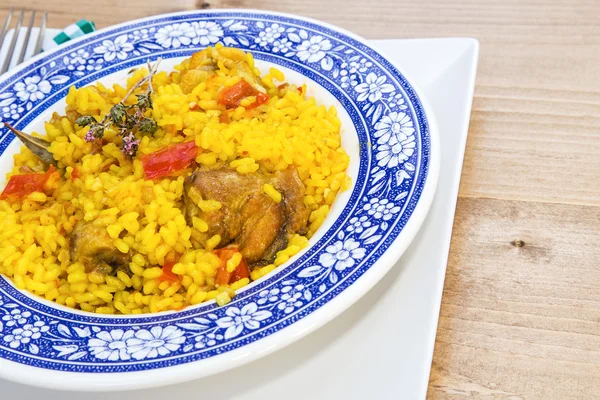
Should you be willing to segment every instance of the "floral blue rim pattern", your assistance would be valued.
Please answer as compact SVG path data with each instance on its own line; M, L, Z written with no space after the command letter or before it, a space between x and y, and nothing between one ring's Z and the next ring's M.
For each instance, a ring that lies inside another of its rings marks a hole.
M186 363L215 356L272 335L315 311L349 287L375 263L398 236L415 209L426 181L430 159L430 135L428 123L419 99L405 78L387 61L369 47L348 36L314 23L280 15L227 12L211 13L195 12L147 20L108 30L63 48L0 83L0 121L7 121L21 129L64 96L70 85L85 85L112 73L160 56L164 58L186 56L199 49L219 42L253 52L255 58L278 64L299 72L321 85L338 99L353 121L361 144L359 174L349 201L337 219L320 240L298 259L242 292L227 306L219 308L213 303L177 313L131 318L126 317L110 318L54 309L17 290L0 276L0 357L23 364L56 370L95 373L141 371ZM14 137L4 128L0 134L0 156Z

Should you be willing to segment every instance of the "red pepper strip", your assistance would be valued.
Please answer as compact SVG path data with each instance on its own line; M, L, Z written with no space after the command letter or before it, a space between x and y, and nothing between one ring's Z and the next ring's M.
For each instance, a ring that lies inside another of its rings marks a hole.
M72 172L71 175L71 180L73 180L73 181L81 177L81 173L77 167L74 167Z
M232 272L228 272L226 266L227 261L239 250L237 247L227 247L213 251L221 260L221 264L217 271L215 279L215 283L219 285L231 284L243 278L249 278L250 274L246 261L243 258L237 268Z
M190 141L177 144L156 152L143 156L142 161L143 166L147 179L155 179L170 175L186 168L194 161L198 153L198 149L194 141Z
M167 281L176 282L180 281L180 277L172 271L173 266L176 264L176 261L173 261L165 263L162 269L162 274L159 278L159 280L163 281Z
M267 102L269 99L268 95L259 91L244 80L241 81L230 87L224 88L219 95L218 103L226 106L226 108L234 108L238 107L243 99L254 95L256 98L255 102L245 107L247 109L251 109L259 106Z
M249 278L250 276L250 272L246 261L242 258L239 265L238 266L231 275L229 282L231 284L240 280L244 278Z
M11 176L8 183L0 196L0 199L4 199L9 196L24 197L36 191L43 192L44 186L56 169L51 165L47 171L48 172L42 173L15 175Z

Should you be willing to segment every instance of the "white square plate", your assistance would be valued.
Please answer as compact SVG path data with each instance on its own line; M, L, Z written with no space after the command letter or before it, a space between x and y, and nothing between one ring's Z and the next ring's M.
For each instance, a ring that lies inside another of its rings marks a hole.
M423 40L379 40L372 43L400 67L410 81L421 88L436 116L441 136L442 158L439 186L429 214L420 232L400 261L371 291L347 311L311 335L271 355L234 370L204 379L169 387L125 393L110 393L111 400L146 400L187 397L255 400L274 399L348 399L383 398L422 399L426 396L455 208L470 116L479 48L475 39L427 39ZM0 380L1 398L59 400L102 400L108 395L100 393L65 393L30 387Z

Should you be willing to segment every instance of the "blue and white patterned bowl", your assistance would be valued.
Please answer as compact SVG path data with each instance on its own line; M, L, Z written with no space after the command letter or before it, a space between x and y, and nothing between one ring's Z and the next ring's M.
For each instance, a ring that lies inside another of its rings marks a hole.
M172 383L217 373L265 355L295 341L335 317L362 296L393 266L415 235L431 204L438 178L439 148L432 117L416 92L399 70L362 39L336 27L299 17L260 11L214 10L155 16L102 30L37 57L11 73L0 78L0 118L25 131L40 127L40 122L62 107L69 86L121 78L130 67L161 57L171 64L206 46L221 43L251 51L263 67L273 63L286 71L286 75L299 83L310 82L316 96L325 103L337 104L343 123L343 143L351 158L352 189L340 195L327 221L306 251L273 273L241 290L236 298L223 308L213 302L181 311L134 317L123 316L109 317L74 311L19 291L5 278L0 276L0 376L20 382L48 387L87 390L131 389ZM0 173L8 172L19 143L4 127L0 132Z

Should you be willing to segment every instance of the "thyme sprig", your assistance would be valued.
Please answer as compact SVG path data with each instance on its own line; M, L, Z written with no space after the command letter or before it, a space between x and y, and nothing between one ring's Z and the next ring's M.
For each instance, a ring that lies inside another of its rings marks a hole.
M153 107L151 96L154 92L152 85L152 78L157 71L161 58L159 58L152 66L148 60L148 75L137 82L132 86L120 102L116 104L111 108L109 113L104 116L101 121L97 121L93 116L87 115L77 118L76 123L81 126L89 126L89 129L85 136L85 140L88 142L103 138L105 130L114 127L122 138L122 145L121 150L125 155L132 156L136 155L140 140L136 138L135 132L153 135L156 131L158 127L154 120L145 116L145 112ZM145 92L137 95L137 103L132 105L126 105L125 102L136 90L146 83L148 84Z

